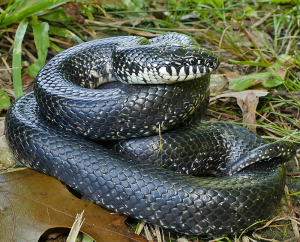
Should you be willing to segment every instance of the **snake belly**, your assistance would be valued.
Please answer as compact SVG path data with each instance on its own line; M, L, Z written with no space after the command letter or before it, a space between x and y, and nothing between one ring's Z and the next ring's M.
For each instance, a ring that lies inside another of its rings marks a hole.
M102 83L115 78L130 83L131 79L122 76L131 68L120 68L116 74L108 56L113 56L116 48L120 48L119 56L128 51L122 43L132 39L125 37L90 42L74 47L58 55L48 62L36 78L35 92L23 96L13 103L6 116L5 125L5 133L9 146L19 161L30 168L57 178L103 207L122 214L147 221L186 234L213 235L237 233L259 220L267 218L280 201L285 183L285 170L283 162L294 155L295 149L291 142L281 141L270 145L254 134L240 127L215 123L189 124L184 128L163 134L168 145L176 151L170 154L171 161L165 161L171 169L167 170L159 166L138 162L133 158L142 153L152 157L158 154L153 147L159 145L151 140L150 151L144 151L145 142L139 139L128 141L130 147L135 146L134 155L127 153L119 154L115 151L104 148L91 140L115 139L153 135L159 131L159 124L163 131L188 123L192 123L203 114L207 106L209 81L209 72L218 66L214 55L205 49L200 51L204 58L196 61L197 68L173 61L176 68L167 66L171 59L162 67L158 62L150 68L150 73L140 66L139 72L143 71L145 75L161 75L175 84L121 86L99 90L91 90L82 87L95 87ZM196 166L186 160L187 166L169 162L176 160L172 155L176 152L191 158L190 152L197 150ZM213 167L220 177L197 177L186 174L203 173L198 165L204 161L203 169L213 174ZM168 41L171 36L164 36L152 41L156 50L157 41ZM194 136L200 129L202 146L194 147L198 142ZM191 81L176 83L180 78L189 78L191 72L194 77ZM129 150L125 143L118 143L119 150ZM182 47L190 43L184 43L188 39L180 35ZM168 154L171 150L163 143L163 149ZM178 74L177 79L169 77L174 71ZM189 56L188 63L195 63L194 57ZM241 163L243 170L231 167ZM258 149L260 161L252 151ZM181 52L187 52L176 47L174 53ZM135 66L136 62L130 61L126 65ZM171 172L175 167L179 167L178 173ZM144 59L147 67L147 56L138 57ZM140 92L130 93L129 89ZM137 79L137 71L132 79ZM198 69L202 76L197 76ZM138 39L138 43L146 41Z

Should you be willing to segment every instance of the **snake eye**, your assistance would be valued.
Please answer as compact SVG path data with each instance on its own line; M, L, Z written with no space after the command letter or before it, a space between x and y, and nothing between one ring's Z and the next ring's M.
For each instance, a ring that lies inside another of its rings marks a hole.
M195 59L190 59L189 61L191 65L197 65L197 60Z

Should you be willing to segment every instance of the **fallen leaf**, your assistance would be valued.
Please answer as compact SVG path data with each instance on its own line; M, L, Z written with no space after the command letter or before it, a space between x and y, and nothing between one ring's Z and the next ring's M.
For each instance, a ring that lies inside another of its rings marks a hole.
M210 99L210 102L216 100L220 98L229 97L233 97L243 99L250 93L252 92L258 97L266 96L269 92L270 91L264 90L259 90L253 89L255 90L248 90L237 92L230 92L224 93Z
M287 70L291 68L295 62L296 60L292 56L283 54L278 57L282 63L283 65L282 67L281 64L277 62L273 65L272 64L272 68L274 68L276 73L280 76L280 78L284 80L286 76L287 72Z
M72 17L80 24L84 24L85 22L85 18L78 12L81 11L81 3L69 2L68 2L63 5L62 4L62 9L63 9L67 16L68 17Z
M264 44L261 39L263 39L265 42L270 43L272 42L272 39L270 35L262 31L257 31L257 32L253 30L248 32L250 38L251 38L258 48L262 48L265 47ZM240 42L236 42L237 46L241 47L244 46L253 47L253 45L251 41L248 37L247 35L241 34L241 37L242 41Z
M251 8L253 7L247 6L245 9L245 15L249 17L252 17L259 18L257 14L257 13L256 9Z
M11 102L10 104L10 99L7 93L5 92L1 89L0 90L0 113L3 110L8 110L8 107L9 109Z
M29 75L25 70L22 74L22 80L23 94L29 93L29 92L33 91L33 87L35 79Z
M3 81L8 83L9 84L10 84L12 83L11 79L11 75L5 66L0 66L0 87L2 87L2 86L1 82Z
M272 74L270 69L270 71L255 73L246 76L242 76L238 78L232 79L229 83L229 88L234 90L237 91L241 91L247 89L248 87L260 84L264 86L266 88L271 88L279 85L282 84L282 79Z
M195 20L196 18L196 20L200 19L201 15L200 13L188 13L190 14L186 14L180 17L181 22L182 21L189 20Z
M254 73L249 75L231 78L227 73L224 72L229 81L229 88L237 91L241 91L246 89L251 86L259 84L266 88L272 88L282 84L286 77L288 69L297 64L297 60L291 56L282 54L278 58L281 62L277 61L269 67L267 68L265 72ZM221 69L224 71L226 68Z
M0 117L0 138L4 133L4 125L5 127L4 122L4 118L2 117Z
M1 241L31 241L36 242L44 232L51 228L71 228L77 214L84 210L84 222L82 226L81 231L93 238L96 242L119 241L125 242L134 241L146 242L146 239L133 233L125 224L125 216L117 214L113 214L97 205L83 201L73 196L61 182L51 177L26 168L11 172L0 173L0 190L1 194L0 199L0 235Z
M227 82L222 76L214 74L211 75L210 86L210 92L211 94L221 91L226 86Z
M236 72L233 72L225 68L221 68L225 75L225 76L228 80L229 81L233 79L241 77L240 76L240 74L239 73L235 71Z
M243 123L254 124L256 124L256 113L255 113L257 106L259 102L259 98L252 92L249 92L242 100L241 98L237 98L237 103L240 107L242 111L243 117ZM248 127L251 131L256 132L256 126L249 125Z
M0 170L4 170L5 169L14 167L16 165L16 161L12 154L9 150L6 140L4 135L0 136ZM0 121L0 127L2 122L3 121ZM3 124L3 129L4 127L4 122ZM1 130L1 126L0 128ZM1 207L1 203L0 205Z
M220 98L229 97L233 97L237 98L237 102L240 107L242 111L243 117L243 123L256 124L255 113L257 105L259 101L259 97L266 96L269 92L265 90L245 90L247 91L235 92L230 92L222 94L219 95L210 99L210 103L211 102ZM249 129L256 133L256 126L248 125Z

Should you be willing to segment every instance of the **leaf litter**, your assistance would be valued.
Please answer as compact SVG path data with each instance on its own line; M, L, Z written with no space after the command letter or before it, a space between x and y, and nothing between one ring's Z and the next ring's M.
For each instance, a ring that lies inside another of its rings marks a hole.
M126 217L122 215L116 214L104 209L97 205L80 200L70 193L64 185L59 181L51 177L26 168L10 172L0 173L0 203L1 207L0 214L0 222L1 226L0 231L0 235L1 241L38 241L43 234L50 228L71 228L78 213L84 212L84 219L80 230L88 235L96 241L119 241L136 242L134 241L146 242L144 238L133 233L125 224Z

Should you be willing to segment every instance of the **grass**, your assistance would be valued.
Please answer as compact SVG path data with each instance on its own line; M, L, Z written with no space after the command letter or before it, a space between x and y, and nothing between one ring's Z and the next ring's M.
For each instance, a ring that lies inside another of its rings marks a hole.
M40 69L51 56L73 45L97 38L131 34L149 37L174 31L190 35L219 54L224 59L217 73L228 83L230 88L237 91L264 89L270 90L270 94L259 99L260 103L256 111L256 124L246 124L242 122L242 113L236 103L236 98L219 99L211 104L208 114L211 119L224 120L241 125L254 125L259 127L258 132L266 139L271 141L284 138L288 138L296 143L300 143L299 100L300 83L299 78L300 59L299 42L300 8L289 1L283 5L278 5L278 1L211 1L193 0L145 1L122 0L118 2L113 1L99 5L94 1L75 1L82 4L78 10L85 20L85 25L81 24L78 15L72 14L68 8L62 8L63 0L27 0L15 1L9 0L0 2L0 28L2 48L0 54L8 54L1 57L2 62L12 67L14 95L12 96L5 85L0 86L0 112L4 113L9 106L8 95L13 100L23 95L24 75L35 77ZM227 72L233 73L238 72L241 76L237 78L228 78ZM235 241L232 237L225 237L222 241ZM14 39L13 45L3 37ZM220 92L228 92L227 88ZM267 39L271 35L271 41ZM224 54L230 54L229 58Z
M22 68L21 64L22 46L22 42L28 25L28 21L25 17L20 23L17 29L14 41L13 54L13 64L12 62L13 70L13 77L15 97L16 99L22 96L23 95L22 84L21 72Z

